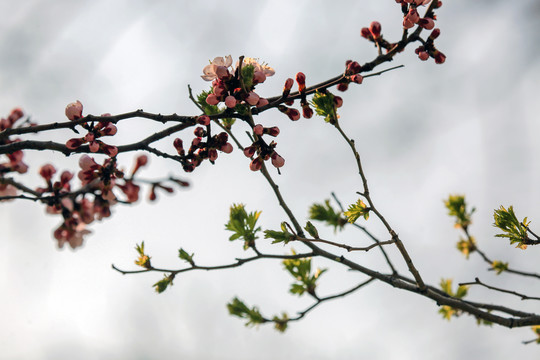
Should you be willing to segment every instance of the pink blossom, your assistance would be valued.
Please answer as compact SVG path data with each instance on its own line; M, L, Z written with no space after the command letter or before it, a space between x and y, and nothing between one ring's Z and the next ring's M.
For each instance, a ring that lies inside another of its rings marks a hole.
M56 172L56 170L53 165L49 164L45 164L39 169L39 173L45 180L49 181L53 178L52 177Z
M215 94L209 94L206 99L206 103L210 105L215 105L219 104L220 100L218 98Z
M203 68L203 73L202 78L207 81L211 81L218 78L217 71L218 67L225 67L225 70L232 65L232 58L230 54L224 58L222 57L217 57L208 65Z
M77 101L72 103L68 104L65 110L65 113L68 119L73 121L82 118L82 113L83 107L82 103L78 100Z
M202 115L197 118L197 123L201 124L202 125L208 126L210 123L210 117L206 115Z

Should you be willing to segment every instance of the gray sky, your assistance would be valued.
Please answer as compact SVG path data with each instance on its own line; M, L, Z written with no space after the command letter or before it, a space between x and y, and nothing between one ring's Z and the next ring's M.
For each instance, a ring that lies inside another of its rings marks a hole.
M177 277L174 286L159 296L150 287L161 275L122 276L110 269L111 264L134 269L134 244L144 240L155 266L181 267L176 255L179 246L196 253L197 260L210 264L226 263L243 254L239 245L228 242L224 228L230 204L242 202L251 210L263 210L261 221L266 228L277 228L285 218L260 174L249 172L247 160L239 151L220 157L214 166L205 165L185 177L175 164L154 159L141 175L156 177L171 174L182 176L194 186L171 197L162 195L158 203L115 208L113 218L91 225L93 233L80 251L57 250L51 234L60 219L45 214L43 206L19 201L0 206L0 285L3 290L0 313L5 325L0 331L1 359L121 358L248 359L341 359L537 357L538 347L519 343L533 337L531 329L479 328L470 316L444 322L431 301L377 283L344 299L322 305L301 322L292 324L283 336L267 325L253 330L228 315L224 305L236 295L268 314L300 311L311 303L287 294L290 281L278 262L269 261L226 272L192 273ZM510 275L495 277L475 255L467 262L454 248L459 237L441 202L449 193L463 193L477 209L471 231L487 253L524 270L538 272L538 248L522 252L493 237L492 210L513 204L519 217L529 216L533 229L540 218L540 168L537 161L540 69L538 39L540 7L534 0L519 1L445 1L437 24L442 33L436 44L448 57L444 65L418 61L411 47L391 65L404 64L405 68L368 80L343 94L344 106L340 114L342 126L358 143L375 202L400 235L427 281L436 285L442 277L453 277L457 283L475 278L539 297L539 284ZM199 78L208 59L223 55L260 57L277 71L257 92L264 97L279 94L285 79L303 71L310 85L341 73L346 59L370 61L376 50L358 35L361 27L380 20L385 37L392 41L400 36L400 10L394 1L203 1L199 2L143 1L50 1L0 2L0 111L5 117L13 107L22 106L39 124L65 120L64 107L79 98L88 114L121 113L141 108L150 112L198 114L187 97L187 83L198 93L210 85ZM279 125L278 150L287 162L277 180L292 209L302 218L312 202L325 200L334 190L345 204L354 202L361 185L347 148L321 117L292 123L276 111L266 113L258 120L266 126ZM334 267L320 279L320 294L333 294L362 281L357 275ZM137 120L121 124L115 142L133 141L160 127ZM78 161L46 152L25 155L32 174L47 161L73 169ZM495 293L472 289L470 299L498 302L538 312L538 306ZM355 255L362 264L382 266L377 252ZM368 242L355 232L347 232L337 239L361 245ZM382 237L386 236L373 218L366 224ZM132 168L132 154L119 157L125 168ZM52 136L60 142L73 136L67 131ZM41 186L36 175L28 180L31 186ZM331 229L318 229L328 237L334 236ZM322 261L313 261L319 267L331 265Z

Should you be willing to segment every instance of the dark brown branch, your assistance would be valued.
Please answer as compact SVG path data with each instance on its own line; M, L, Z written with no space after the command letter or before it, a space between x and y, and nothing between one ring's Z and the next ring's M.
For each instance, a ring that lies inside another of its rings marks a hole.
M469 285L480 285L489 289L505 293L511 294L517 296L521 298L521 300L540 300L540 297L533 297L526 295L518 293L514 291L507 290L491 286L484 283L480 281L478 277L476 277L474 282L461 283L459 284L460 286Z

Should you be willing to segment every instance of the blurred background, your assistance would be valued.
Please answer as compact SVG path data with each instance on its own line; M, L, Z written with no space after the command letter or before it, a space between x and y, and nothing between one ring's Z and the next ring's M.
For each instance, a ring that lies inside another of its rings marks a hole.
M202 264L225 264L244 254L241 243L229 242L224 226L232 203L245 203L249 211L262 210L261 226L276 230L285 217L263 176L248 169L248 161L237 149L230 155L221 154L214 167L207 162L191 174L184 174L177 164L153 158L140 175L151 179L175 174L193 185L170 196L159 192L157 204L147 202L148 188L134 207L116 206L112 218L93 224L82 248L58 250L51 233L60 223L59 217L45 214L44 207L24 200L0 205L0 274L1 300L0 358L11 359L155 359L302 359L535 358L539 347L520 343L535 337L530 328L477 327L475 319L466 315L448 322L442 319L434 302L376 282L348 297L323 304L281 335L268 325L251 330L227 313L225 304L236 295L268 316L286 311L292 316L312 303L288 293L291 280L278 261L267 260L226 271L203 273L191 272L175 278L174 286L158 296L151 286L162 277L156 273L123 276L111 269L111 263L123 269L135 269L135 244L143 241L155 267L182 268L177 252L182 246ZM441 34L435 45L448 56L444 65L419 61L412 46L380 69L402 64L406 67L369 79L341 94L345 104L340 111L342 128L357 142L375 203L401 237L426 281L436 286L444 276L458 282L473 281L475 277L494 285L540 297L540 285L536 282L509 274L495 276L475 253L467 261L454 247L460 236L442 203L449 194L463 194L476 209L470 231L491 258L510 262L511 267L538 273L538 248L522 251L493 236L493 208L513 205L519 218L528 216L535 230L540 219L538 154L540 74L539 52L540 8L538 1L445 1L438 13ZM32 1L0 3L0 113L6 117L13 107L22 107L38 124L65 121L64 106L78 99L84 104L84 114L123 113L138 109L165 114L195 115L200 113L188 98L187 83L198 93L210 87L200 76L209 59L224 55L256 57L272 66L277 73L256 89L262 97L280 94L285 79L304 71L308 86L342 73L346 59L368 62L376 56L376 49L360 35L360 29L377 19L387 40L395 41L401 37L401 11L394 1L185 1ZM334 129L319 117L292 122L274 109L256 119L265 126L280 126L277 151L287 160L281 174L273 174L291 208L300 219L306 220L310 204L328 199L333 191L345 205L356 201L361 185L350 151ZM344 291L366 278L315 258L314 266L331 268L320 280L320 296ZM37 174L40 165L52 162L58 170L77 169L77 159L48 152L26 152L25 161L30 167L25 182L31 187L43 186ZM134 142L162 128L148 121L124 120L111 144ZM469 299L539 311L539 305L508 295L471 288ZM360 232L346 231L335 238L332 229L317 226L324 237L360 246L370 243ZM378 251L349 256L364 265L388 271ZM74 135L68 130L35 137L63 142ZM365 225L384 241L387 235L373 216ZM278 253L290 251L261 238L261 249ZM118 159L124 170L132 169L134 154L121 154ZM390 253L402 273L407 269L396 253ZM162 149L173 152L172 138L160 143Z

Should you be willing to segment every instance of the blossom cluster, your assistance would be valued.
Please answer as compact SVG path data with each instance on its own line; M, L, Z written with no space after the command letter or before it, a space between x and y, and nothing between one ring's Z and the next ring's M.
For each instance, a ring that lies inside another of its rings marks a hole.
M117 134L117 127L112 123L108 121L99 121L95 125L84 123L80 124L89 132L84 137L68 139L65 146L72 150L76 149L82 145L88 143L90 151L94 153L100 151L111 157L117 156L118 151L117 147L103 143L99 138L103 136L111 136ZM81 102L77 100L77 101L67 105L65 113L69 120L74 121L83 118L82 114L83 106ZM107 113L100 116L104 117L111 116Z
M28 165L23 160L24 154L22 150L18 150L7 154L6 153L7 161L0 162L0 197L12 197L17 195L17 189L12 184L4 183L1 181L6 174L13 172L23 174L28 171ZM14 108L7 118L0 118L0 132L14 127L15 123L24 118L24 114L22 110L18 108ZM0 145L7 145L21 140L19 139L11 139L8 137L0 138ZM34 124L30 124L31 127Z
M173 141L173 145L178 153L184 161L183 169L187 172L191 172L205 160L213 162L218 158L218 150L225 153L231 153L233 150L233 146L228 141L229 136L226 132L222 132L216 135L211 136L210 129L210 117L206 115L202 115L196 120L200 125L204 125L205 127L197 126L194 131L195 139L194 137L189 148L186 153L182 139L177 138Z

